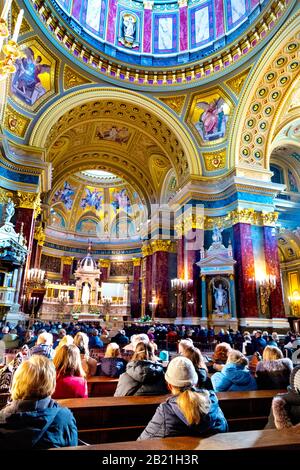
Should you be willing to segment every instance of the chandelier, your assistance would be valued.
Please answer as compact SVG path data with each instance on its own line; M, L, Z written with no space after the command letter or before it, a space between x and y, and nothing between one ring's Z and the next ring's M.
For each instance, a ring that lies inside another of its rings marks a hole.
M9 30L7 21L10 8L13 0L6 0L0 17L0 80L6 79L8 75L16 71L15 64L16 60L22 56L21 52L17 43L18 37L20 30L24 13L23 9L19 12L12 37L9 40ZM4 44L5 39L7 42Z

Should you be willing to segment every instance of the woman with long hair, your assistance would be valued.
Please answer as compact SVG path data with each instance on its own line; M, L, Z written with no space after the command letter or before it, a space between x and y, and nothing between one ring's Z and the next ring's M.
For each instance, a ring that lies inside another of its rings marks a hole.
M258 362L256 368L256 375L257 385L259 389L286 389L289 384L290 380L290 376L293 369L293 364L290 358L283 358L283 354L279 348L275 346L266 346L263 352L262 361Z
M110 343L107 347L104 358L102 358L99 368L99 375L102 375L112 377L118 377L125 371L127 362L120 356L120 346L116 343Z
M213 391L199 390L195 388L198 378L192 363L188 358L179 356L170 361L165 377L172 397L158 407L155 414L138 439L141 440L178 436L196 435L205 437L217 433L228 431L228 425L222 411L219 406L217 397Z
M56 386L53 398L57 399L70 398L86 398L88 395L87 386L87 382L85 378L85 373L82 367L80 355L78 347L73 344L68 346L65 345L58 350L53 360L56 370L57 375Z
M192 341L188 339L179 341L179 348L178 350L181 355L191 360L194 366L196 372L198 376L198 380L197 385L200 388L205 388L212 389L212 385L210 380L208 376L208 370L201 352L198 348L195 347Z
M88 335L82 332L79 332L75 335L74 340L74 344L78 347L80 354L82 366L85 373L87 377L95 375L97 370L97 362L94 358L90 357L89 348L89 340Z

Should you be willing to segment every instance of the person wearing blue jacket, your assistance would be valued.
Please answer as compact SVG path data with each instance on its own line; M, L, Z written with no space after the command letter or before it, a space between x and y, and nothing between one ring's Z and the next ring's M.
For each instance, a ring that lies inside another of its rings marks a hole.
M217 397L214 392L194 388L198 381L198 376L190 359L182 356L178 356L169 363L165 376L166 381L173 396L163 403L159 405L154 415L138 439L141 440L179 436L186 436L190 435L207 437L214 434L228 431L228 425L223 413L219 406Z
M220 372L216 372L216 373L212 375L211 379L215 392L232 391L248 391L257 390L257 384L255 378L251 374L248 368L248 360L241 352L236 350L233 350L229 353L227 361L225 365Z
M78 446L78 433L75 419L71 411L58 405L51 397L55 389L56 383L56 370L51 360L41 355L35 355L22 363L14 374L11 391L12 402L5 406L0 412L0 450L13 450L47 449L57 447Z

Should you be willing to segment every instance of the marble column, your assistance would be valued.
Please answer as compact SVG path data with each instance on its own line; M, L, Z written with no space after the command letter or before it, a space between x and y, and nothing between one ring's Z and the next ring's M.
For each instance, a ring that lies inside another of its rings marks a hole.
M41 262L42 250L45 240L45 233L41 225L35 225L34 236L34 238L32 244L32 250L31 254L30 267L33 268L40 269Z
M142 316L151 315L152 313L152 309L150 305L149 305L152 300L152 250L150 244L146 244L142 246L143 261L142 259L142 270L141 274L142 282Z
M161 318L166 318L170 316L169 307L169 291L170 287L169 270L169 252L171 245L171 241L161 240L153 240L151 243L153 253L152 258L152 292L153 300L155 299L156 304L154 308L153 316Z
M143 33L143 52L148 53L152 52L151 51L152 31L152 10L154 2L148 0L144 0L144 12Z
M232 316L232 318L236 318L237 314L236 313L236 305L235 290L235 286L234 275L230 275L229 281L230 285L230 312Z
M276 231L275 227L267 226L263 226L264 244L264 248L266 268L266 274L276 276L276 285L275 289L271 291L269 299L269 303L270 313L271 318L281 317L281 318L285 316L285 310L284 306L281 279L280 266L278 252L278 244L276 235Z
M197 316L200 314L200 299L199 295L200 287L199 277L200 273L200 268L196 264L197 261L199 261L199 252L197 240L199 240L201 236L200 229L196 229L194 228L189 231L188 235L185 239L185 251L184 253L186 261L185 263L186 267L185 271L187 279L192 280L192 284L188 287L187 294L187 304L186 308L188 317ZM192 299L194 303L189 303Z
M107 282L109 274L110 260L106 259L99 259L99 263L101 274L100 273L100 278L101 282Z
M178 0L179 5L180 25L180 51L184 51L188 50L188 39L189 35L188 30L188 13L187 0Z
M201 278L201 288L202 304L201 313L202 319L206 319L207 317L207 303L206 284L206 279L205 275L202 275Z
M74 257L64 256L61 258L62 264L62 283L67 284L69 284L72 273L72 266Z
M141 302L140 295L141 263L141 258L133 258L133 280L131 288L131 315L133 318L137 318L141 316Z
M107 42L114 44L115 40L115 33L116 29L115 25L116 21L117 5L117 0L109 0L108 3L108 11L107 32Z
M239 317L258 317L259 313L257 300L256 283L254 282L255 276L254 257L251 233L251 223L238 223L233 226L234 242L234 258L236 261L237 276L238 296L237 300Z

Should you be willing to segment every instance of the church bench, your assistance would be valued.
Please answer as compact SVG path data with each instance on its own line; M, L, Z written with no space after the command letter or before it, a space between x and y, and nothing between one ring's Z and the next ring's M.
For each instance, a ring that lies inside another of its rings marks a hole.
M95 398L58 400L61 405L70 408L76 419L80 439L89 443L110 442L128 440L135 440L141 433L155 412L158 405L167 399L166 395L158 396L105 397ZM220 405L228 422L230 431L241 431L261 429L266 425L270 410L272 399L276 394L282 392L278 390L261 390L250 392L225 392L217 393Z
M114 378L102 376L94 376L87 379L88 389L88 397L113 397L114 394L117 387L118 382L118 378Z
M133 441L100 444L85 446L70 447L50 450L71 450L98 451L125 450L131 452L145 450L149 451L154 450L170 451L173 450L227 450L231 451L260 450L300 450L300 433L296 433L290 429L281 430L271 429L267 430L261 430L221 433L207 438L195 437L191 436L185 437L177 437L131 442Z

